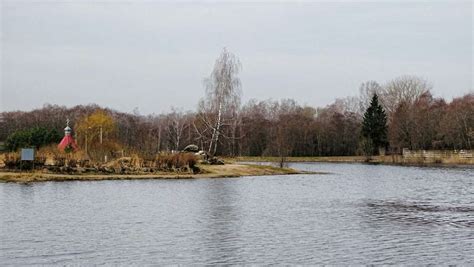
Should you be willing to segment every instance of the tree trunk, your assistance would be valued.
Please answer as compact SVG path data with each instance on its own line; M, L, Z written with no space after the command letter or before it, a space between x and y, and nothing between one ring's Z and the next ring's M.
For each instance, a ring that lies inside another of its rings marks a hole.
M218 111L218 115L216 125L213 130L213 132L208 152L211 153L211 151L213 151L213 155L216 153L218 141L219 139L221 123L222 115L222 102L220 102L219 105ZM214 149L212 149L212 148L214 144Z

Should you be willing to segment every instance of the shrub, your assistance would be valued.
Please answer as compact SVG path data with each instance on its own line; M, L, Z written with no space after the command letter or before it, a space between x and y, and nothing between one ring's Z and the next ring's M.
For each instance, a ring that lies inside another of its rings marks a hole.
M43 146L53 143L59 143L62 137L60 133L55 129L48 130L42 127L36 127L34 128L17 131L8 136L5 143L5 147L10 151L16 151L20 148L25 147L34 147L38 149Z
M45 146L40 148L35 155L35 160L44 158L45 162L48 158L53 160L55 165L60 167L68 164L68 166L74 165L78 164L79 166L83 166L90 163L86 159L85 153L80 150L73 153L69 153L62 151L57 148L56 144L50 144L52 145Z
M194 169L197 162L196 156L192 153L177 153L173 154L159 154L155 159L155 167L159 170L171 171L174 170L181 171Z
M4 159L5 167L9 169L16 169L20 167L20 157L18 153L6 153Z

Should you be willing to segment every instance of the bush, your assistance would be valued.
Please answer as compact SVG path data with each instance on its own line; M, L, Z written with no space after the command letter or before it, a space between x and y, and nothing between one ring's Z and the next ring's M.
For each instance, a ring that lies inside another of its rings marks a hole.
M52 144L47 146L42 147L36 152L35 156L35 160L40 160L44 159L43 164L48 159L52 159L55 166L59 166L59 167L67 165L70 166L78 164L78 165L82 166L89 163L86 159L85 152L80 150L73 153L67 153L58 149L56 144Z
M88 156L92 161L97 162L104 162L105 156L107 156L108 160L110 160L117 156L116 150L117 151L118 151L122 150L122 146L120 144L113 140L104 140L102 144L97 143L91 144L89 144L88 154L85 156Z
M161 154L155 157L155 166L158 170L173 171L178 171L191 170L195 169L195 165L197 164L197 160L196 156L192 153L178 153L174 154Z
M30 129L17 131L7 137L5 144L6 149L10 151L16 151L20 148L25 147L34 147L38 149L43 146L53 143L59 143L62 137L60 133L56 129L48 130L42 127L36 127Z
M20 168L21 160L20 162L20 157L18 153L7 153L6 155L5 153L4 159L5 167L9 169L16 169Z

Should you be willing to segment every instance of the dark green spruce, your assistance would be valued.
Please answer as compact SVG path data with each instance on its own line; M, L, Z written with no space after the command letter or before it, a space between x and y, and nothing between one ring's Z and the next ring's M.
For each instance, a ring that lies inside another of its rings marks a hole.
M365 113L363 118L362 129L361 133L365 144L366 152L372 154L372 155L377 153L378 149L382 147L384 148L388 145L387 138L387 116L383 108L379 103L377 94L374 94L371 101L370 105L367 109Z

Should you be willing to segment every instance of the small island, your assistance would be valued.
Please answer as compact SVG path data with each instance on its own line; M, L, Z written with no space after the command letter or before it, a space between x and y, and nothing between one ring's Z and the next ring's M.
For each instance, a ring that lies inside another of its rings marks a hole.
M136 151L126 151L121 143L117 141L113 133L116 127L114 119L102 110L98 110L90 115L82 118L79 122L77 128L85 133L85 139L82 150L73 135L73 129L69 126L71 120L67 119L63 137L59 138L54 131L43 128L33 128L29 130L18 132L12 136L10 143L17 144L26 143L23 139L28 140L32 148L23 148L19 145L13 152L0 154L0 182L12 182L23 183L53 181L85 181L108 180L141 179L178 179L217 178L272 175L303 174L308 172L296 170L282 166L276 167L268 165L240 164L231 159L225 160L217 157L193 144L186 146L183 150L162 151L152 154L147 154ZM56 145L55 139L60 140ZM35 143L31 140L40 140Z
M309 173L288 168L265 165L243 164L237 163L232 160L225 161L199 149L197 145L188 145L181 151L162 152L148 157L136 153L131 156L124 156L124 150L120 150L122 154L108 160L108 156L114 156L111 151L105 153L101 146L103 142L103 128L100 129L99 143L96 145L93 153L85 153L80 149L71 133L72 129L69 125L68 119L64 131L64 136L56 147L51 145L41 149L34 155L34 149L23 149L19 152L0 154L0 182L12 182L23 183L53 181L86 181L140 179L185 179L208 178L218 178L251 176L300 174ZM37 139L44 140L46 136L51 135L47 131L35 129L28 133L28 139ZM31 153L30 159L25 160L24 152ZM102 121L112 118L104 117ZM42 132L47 134L44 136L40 136ZM92 116L106 116L101 114Z
M225 178L247 176L281 175L294 174L309 174L309 172L295 170L290 168L282 168L266 165L256 165L231 163L223 165L201 165L202 173L183 173L161 172L148 173L112 174L95 173L79 174L72 174L50 173L38 171L32 172L10 172L4 171L0 172L0 182L5 182L28 183L34 182L61 181L89 181L112 180L150 179L187 179L210 178Z
M5 182L28 183L35 182L58 181L88 181L111 180L149 179L187 179L210 178L226 178L248 176L282 175L297 174L309 174L309 172L301 171L289 168L281 168L268 165L256 165L232 163L223 165L199 165L201 173L181 173L169 172L139 173L117 174L90 173L78 174L47 173L39 171L31 172L0 172L0 182Z

